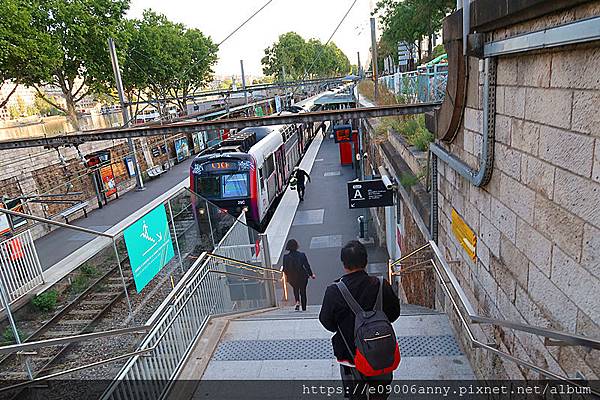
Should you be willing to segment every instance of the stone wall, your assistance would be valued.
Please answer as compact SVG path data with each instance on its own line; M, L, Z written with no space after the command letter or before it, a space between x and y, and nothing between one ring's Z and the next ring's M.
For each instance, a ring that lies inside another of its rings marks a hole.
M469 299L483 315L600 338L600 63L600 44L594 43L497 58L495 156L491 181L483 188L476 188L446 165L439 161L439 243L460 283ZM492 329L487 325L475 330L480 339L490 338L501 344L502 350L553 372L571 377L581 372L588 380L600 377L600 351L587 351L579 347L546 346L540 337L501 328ZM482 139L482 75L479 60L470 57L467 104L461 129L452 144L444 146L472 167L478 168ZM595 2L494 32L491 37L498 39L600 14L600 2ZM489 378L531 378L539 375L479 350L471 350L469 356L480 375ZM456 240L451 229L451 211L453 207L477 235L477 259L473 262Z
M63 194L65 198L89 202L89 209L98 207L94 186L89 169L83 166L76 148L70 147L62 147L58 150L65 161L64 166L56 149L47 149L38 147L10 150L0 151L0 197L4 196L10 198L22 196L29 196L55 194ZM102 141L85 143L79 146L82 155L86 155L103 150L109 150L111 154L111 164L118 190L120 194L126 192L135 186L135 179L129 176L124 160L129 153L129 148L126 140L108 140ZM146 157L143 149L148 146L145 141L153 143L158 139L135 138L138 159L142 173L152 165L162 164L167 161L168 156L163 154L159 157ZM25 201L25 211L42 217L51 218L71 205L69 204L43 204ZM81 195L69 195L74 192L81 192ZM25 225L18 230L26 229Z

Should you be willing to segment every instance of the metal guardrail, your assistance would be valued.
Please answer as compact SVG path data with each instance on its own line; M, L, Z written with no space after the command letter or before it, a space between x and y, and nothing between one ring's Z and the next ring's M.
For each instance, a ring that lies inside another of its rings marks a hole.
M174 379L179 373L196 340L200 336L210 317L233 312L243 312L277 305L274 288L276 280L272 276L280 271L262 267L214 254L204 254L202 259L198 261L163 304L163 308L157 310L148 322L155 325L141 344L131 360L125 365L115 380L103 395L102 400L135 398L160 399L169 391ZM227 276L240 279L243 283L252 280L257 281L264 297L250 299L232 299L232 283ZM228 271L232 268L241 268L245 272L240 274ZM234 233L237 228L233 226L229 231ZM227 235L220 243L228 241Z
M600 339L587 337L580 335L548 329L536 326L478 315L464 292L437 245L434 241L430 241L425 245L419 248L397 260L388 262L388 271L389 277L401 275L411 268L417 267L422 268L426 266L433 268L443 290L449 299L454 311L467 334L469 340L474 347L484 349L506 359L533 370L545 376L566 382L572 385L581 386L581 382L572 379L552 372L498 349L497 343L485 343L476 338L469 323L478 324L489 324L503 327L544 337L547 345L576 346L583 346L593 349L600 349ZM430 248L434 257L399 270L395 270L394 267L401 266L412 257ZM600 396L599 392L591 391L595 395ZM553 339L558 342L548 342Z
M384 76L378 78L380 83L384 85L393 93L398 96L404 96L407 102L426 102L443 101L447 82L447 64L440 65L436 64L426 69L401 73L396 73Z
M44 283L43 272L35 246L31 231L27 230L0 243L0 283L6 289L9 305L16 301ZM0 310L4 309L4 305L0 305Z

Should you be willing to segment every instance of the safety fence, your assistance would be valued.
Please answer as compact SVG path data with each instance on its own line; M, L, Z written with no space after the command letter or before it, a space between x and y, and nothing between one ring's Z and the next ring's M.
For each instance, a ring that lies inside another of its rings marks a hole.
M228 313L254 310L276 305L274 285L278 281L273 277L281 272L215 254L204 254L190 269L163 304L150 319L147 324L154 326L140 345L134 357L130 359L104 394L103 399L156 399L163 398L173 383L194 345L207 323L209 317ZM228 249L225 253L230 254L229 250L237 245L242 249L246 249L255 232L246 225L243 214L231 227L213 252L223 253L222 247ZM261 256L252 255L254 261L264 263L264 257L269 251L260 251Z
M2 327L10 330L16 343L35 341L37 332L46 329L50 319L65 309L91 299L96 303L103 300L105 309L121 310L113 322L115 327L125 327L145 322L172 292L174 286L189 278L188 272L207 253L216 251L225 256L235 256L256 266L263 265L263 261L256 256L263 251L257 232L246 226L243 216L237 219L220 208L190 191L186 181L149 203L118 225L103 232L29 216L37 222L31 227L52 232L34 242L30 229L0 244L0 278L5 286L10 303L2 296L0 304L9 304L9 314L14 315L9 326ZM226 275L227 284L212 271L210 277L201 284L202 292L211 293L209 297L217 299L215 291L231 293L221 303L211 306L211 312L222 310L232 311L245 307L264 304L261 297L266 295L265 287L243 282L232 274ZM43 283L41 259L52 259L59 244L70 249L70 254L51 261L50 265L60 261L61 273L46 273L47 298L54 298L51 311L11 310L10 304L39 287ZM31 360L32 367L27 369L29 379L43 376L44 370L36 361L42 355L26 355L25 361ZM56 334L57 339L77 336L80 332L62 331ZM95 356L99 359L103 356L100 352L78 360L83 365ZM212 259L209 270L226 269ZM25 373L25 369L6 371L0 365L0 372ZM131 339L130 348L138 346L139 339ZM67 371L67 367L57 367L54 371ZM144 267L156 261L160 266ZM226 243L220 251L220 243ZM144 276L144 268L150 272ZM236 251L225 250L228 246Z
M444 97L447 80L447 64L435 64L418 70L401 73L400 72L380 77L379 82L384 85L397 96L403 97L404 101L409 103L442 101Z
M5 292L6 299L0 303L0 310L4 309L4 302L13 303L44 283L43 273L33 239L30 231L28 230L6 240L0 243L0 284Z

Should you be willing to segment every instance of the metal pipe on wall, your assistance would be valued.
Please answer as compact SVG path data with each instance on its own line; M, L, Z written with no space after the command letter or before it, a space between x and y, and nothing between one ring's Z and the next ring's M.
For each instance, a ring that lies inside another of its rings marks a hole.
M486 58L484 62L485 73L484 77L483 98L483 135L479 169L475 170L447 150L435 143L430 144L430 151L475 186L480 187L486 185L489 181L491 177L493 169L495 130L496 96L496 58Z

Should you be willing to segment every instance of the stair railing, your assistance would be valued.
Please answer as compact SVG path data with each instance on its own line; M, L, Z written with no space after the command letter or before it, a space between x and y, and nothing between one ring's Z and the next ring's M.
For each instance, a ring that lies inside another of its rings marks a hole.
M516 322L479 315L475 310L434 240L429 242L397 260L388 262L388 277L399 276L416 267L428 267L433 269L439 281L441 287L449 300L454 311L466 333L469 341L473 348L481 348L539 373L550 378L560 380L575 386L584 387L581 382L555 373L525 360L516 357L499 349L497 342L486 343L476 338L470 324L488 324L507 328L544 337L546 345L563 346L582 346L592 349L600 350L600 339ZM429 249L432 253L432 257L427 260L408 265L407 260ZM591 394L600 396L600 392L591 390Z

